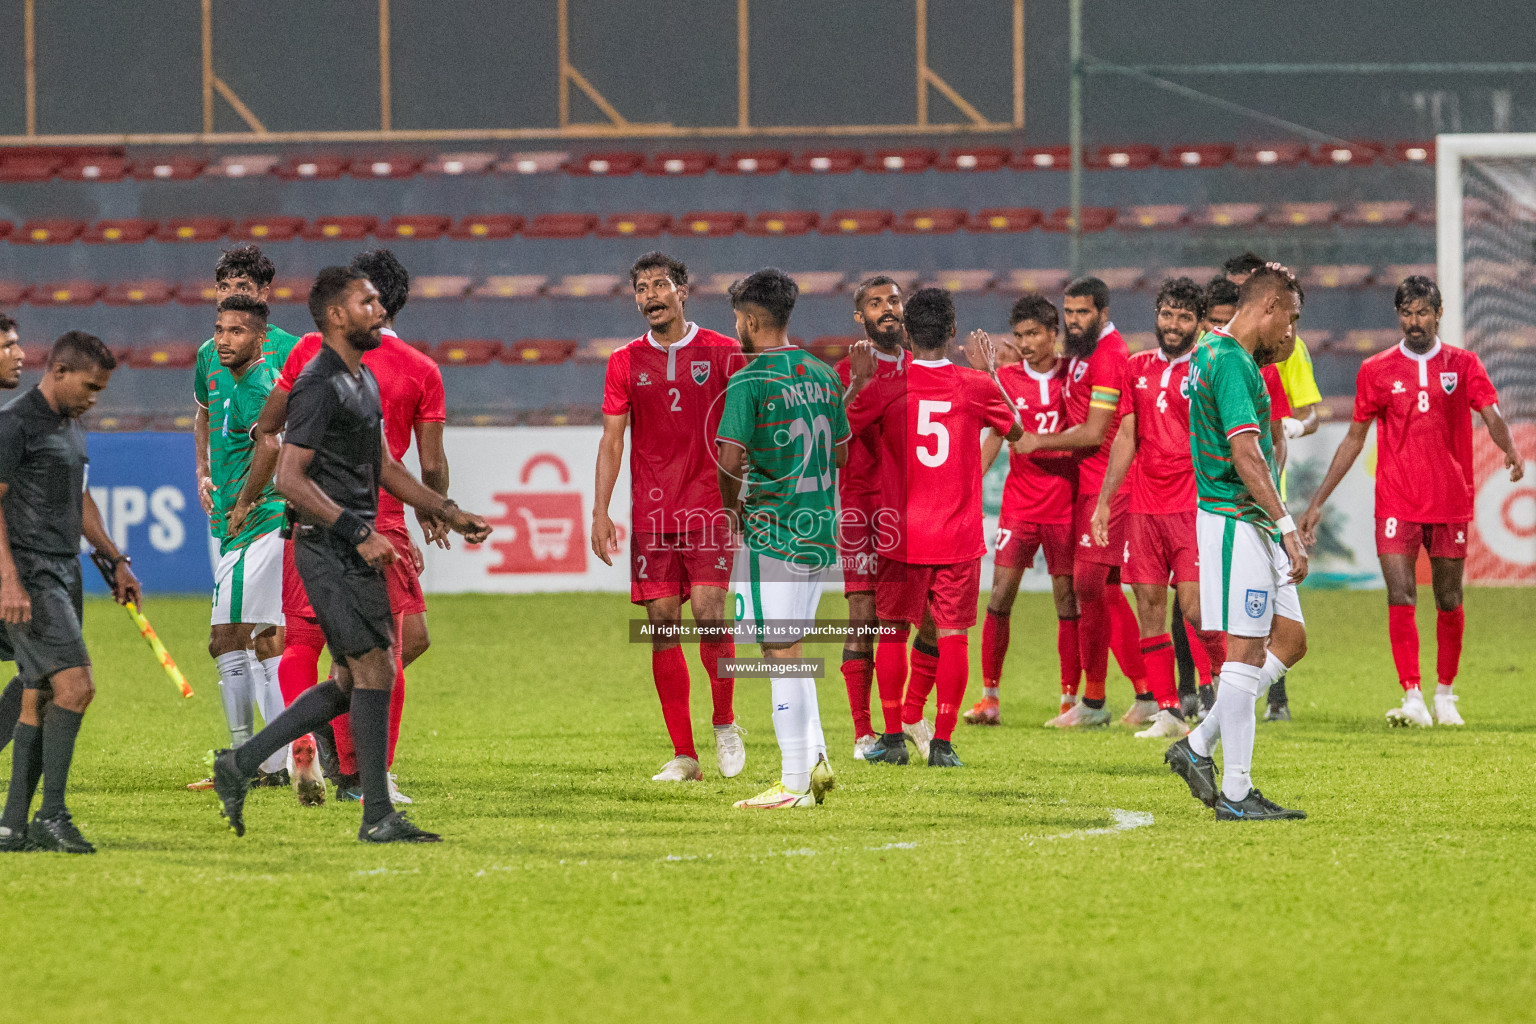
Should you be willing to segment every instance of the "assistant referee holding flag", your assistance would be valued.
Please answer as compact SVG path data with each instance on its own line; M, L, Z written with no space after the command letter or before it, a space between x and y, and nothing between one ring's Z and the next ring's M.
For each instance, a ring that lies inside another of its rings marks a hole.
M364 798L364 813L358 839L368 842L435 842L441 836L419 829L391 805L386 767L390 692L395 677L391 610L383 568L397 557L395 547L374 529L379 487L478 544L491 533L485 521L423 485L383 449L381 402L376 379L362 363L362 354L379 346L385 315L377 290L360 270L333 266L320 272L309 295L309 308L324 344L292 386L275 485L297 512L295 563L336 666L335 677L308 689L245 745L217 753L213 785L235 834L244 835L243 802L255 768L275 751L349 710Z

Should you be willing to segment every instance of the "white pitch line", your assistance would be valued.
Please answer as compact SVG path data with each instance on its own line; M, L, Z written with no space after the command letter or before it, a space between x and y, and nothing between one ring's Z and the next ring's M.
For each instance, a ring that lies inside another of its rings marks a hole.
M1109 809L1114 823L1108 827L1079 830L1041 837L1049 840L1082 838L1090 836L1114 834L1152 825L1154 821L1153 813L1118 809ZM1033 842L1027 837L1020 837L1029 842Z

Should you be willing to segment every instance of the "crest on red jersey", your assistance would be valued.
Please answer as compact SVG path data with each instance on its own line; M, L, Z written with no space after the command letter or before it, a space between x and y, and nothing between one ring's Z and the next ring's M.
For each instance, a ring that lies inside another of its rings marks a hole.
M1440 372L1440 382L1443 390L1446 395L1450 395L1455 391L1458 381L1458 373L1453 371Z
M1086 372L1088 362L1079 360L1074 365L1072 371L1072 377L1075 382L1080 382Z
M702 386L709 378L712 364L708 361L692 361L690 365L691 375L695 383Z

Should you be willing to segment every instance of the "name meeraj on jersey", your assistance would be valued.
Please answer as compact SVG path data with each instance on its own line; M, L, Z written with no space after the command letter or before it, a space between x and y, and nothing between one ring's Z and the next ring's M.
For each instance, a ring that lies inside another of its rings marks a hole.
M802 382L787 386L783 389L783 397L786 405L792 407L799 404L830 403L834 401L834 392L827 386L813 382Z

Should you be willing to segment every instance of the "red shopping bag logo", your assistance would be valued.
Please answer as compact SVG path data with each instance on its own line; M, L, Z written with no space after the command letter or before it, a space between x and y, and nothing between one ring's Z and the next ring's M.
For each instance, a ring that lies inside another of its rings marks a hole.
M544 573L585 573L587 569L587 541L582 518L582 498L577 490L543 492L504 492L492 496L504 508L500 516L486 520L494 527L489 546L500 555L500 560L486 569L491 574ZM563 460L551 453L541 453L528 458L521 471L518 482L527 486L534 471L545 464L558 472L561 485L569 485L570 473Z

